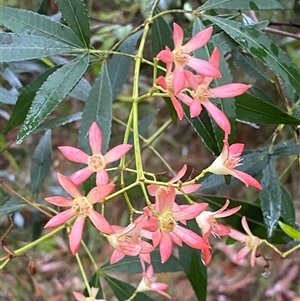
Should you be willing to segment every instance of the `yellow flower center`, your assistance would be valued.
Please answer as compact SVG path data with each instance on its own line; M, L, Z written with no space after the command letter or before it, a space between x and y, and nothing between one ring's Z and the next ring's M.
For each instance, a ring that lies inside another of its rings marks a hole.
M95 172L99 171L105 167L105 161L103 156L101 155L93 155L89 157L88 161L88 165L90 169L94 172Z
M159 217L160 222L160 226L161 230L169 232L173 231L174 227L176 226L176 222L174 218L174 216L172 212L166 212L162 214L163 215Z
M82 215L87 216L90 210L91 208L92 210L92 206L88 201L86 197L81 197L79 198L75 198L73 201L72 211L78 215Z
M173 58L175 63L179 65L183 66L185 65L189 55L189 52L183 50L181 46L180 48L176 49L173 50Z
M229 168L227 169L232 169L239 165L240 165L241 158L239 157L237 158L233 157L229 157L224 163L225 167Z
M172 93L174 94L173 78L173 76L174 75L170 74L165 78L166 81L166 85L167 91Z
M249 236L245 243L246 246L253 250L255 248L259 246L261 242L261 241L258 237L254 236Z
M208 100L208 98L210 95L209 91L208 91L207 87L201 86L200 84L194 94L194 98L195 96L200 102L204 102Z

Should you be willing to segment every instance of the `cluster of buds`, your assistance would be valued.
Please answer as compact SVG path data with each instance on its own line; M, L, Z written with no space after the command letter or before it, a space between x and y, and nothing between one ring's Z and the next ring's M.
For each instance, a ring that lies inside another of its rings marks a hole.
M244 243L245 247L237 254L237 261L243 258L252 250L251 263L253 267L256 249L262 241L251 233L244 216L242 220L242 224L247 234L241 233L217 222L216 219L223 218L236 213L242 207L240 206L226 210L230 203L228 199L223 207L215 212L208 211L208 203L193 203L182 205L176 204L176 195L191 193L197 191L201 185L193 183L185 186L180 180L187 171L186 165L168 182L163 185L151 184L147 186L148 194L154 198L154 203L149 204L141 211L139 216L124 227L119 225L113 225L100 213L93 207L97 203L103 203L115 188L114 184L109 183L109 176L105 169L107 164L118 160L128 152L132 146L127 144L118 145L103 155L101 151L102 145L102 133L97 124L93 123L89 130L88 138L93 155L89 155L77 148L66 146L58 147L64 156L71 161L88 165L74 173L69 178L58 173L58 180L62 186L72 197L54 196L45 199L50 203L62 207L71 207L51 218L45 228L56 227L69 221L73 222L69 236L71 253L76 254L80 246L84 224L87 216L114 249L110 260L111 264L118 262L125 256L140 256L143 272L143 277L137 291L153 290L169 298L171 297L165 292L168 286L163 283L156 283L150 254L154 249L159 248L161 262L165 263L171 256L174 243L180 247L184 243L202 253L203 262L207 265L210 261L212 256L212 248L209 241L209 236L230 236ZM244 93L250 86L245 84L229 84L215 88L208 87L214 78L218 78L222 76L219 70L220 54L216 47L213 51L209 61L194 58L190 53L206 44L210 38L213 31L210 27L198 33L183 46L183 29L174 22L174 44L175 48L172 52L168 47L156 56L166 64L166 75L158 78L156 82L170 97L179 118L183 119L183 109L180 102L184 103L190 107L190 117L199 116L203 105L224 132L225 136L223 149L220 156L204 171L222 175L231 175L246 184L261 189L260 183L251 176L236 169L241 160L240 156L243 150L244 145L239 143L229 146L227 137L230 133L230 124L226 115L208 98L217 97L232 97ZM78 187L94 173L96 173L96 186L84 197ZM201 236L186 227L187 220L195 219L201 231ZM78 300L95 300L95 298L85 299L83 295L75 292L74 296Z

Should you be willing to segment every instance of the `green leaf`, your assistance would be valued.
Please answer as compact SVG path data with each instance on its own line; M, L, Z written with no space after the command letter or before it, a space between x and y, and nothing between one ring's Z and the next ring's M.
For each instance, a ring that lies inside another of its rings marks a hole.
M81 78L81 79L76 85L72 91L70 92L69 96L77 99L78 100L83 101L85 102L92 88L90 84L85 78Z
M120 55L113 55L107 65L108 73L110 78L112 93L112 99L115 99L121 90L127 78L130 71L130 66L132 59L126 56ZM120 46L117 51L121 52L119 53L133 54L135 50L137 42L142 32L141 30L140 30L127 38Z
M206 110L204 108L201 113L198 117L192 118L189 115L189 107L183 104L182 104L184 111L186 117L193 129L200 137L203 142L207 147L215 156L219 155L221 150L217 143L213 129L211 123L210 118Z
M51 134L51 130L47 130L41 139L35 150L33 155L30 173L31 183L31 190L35 201L37 197L39 192L39 187L43 182L49 173L52 161L52 151Z
M52 56L53 55L70 53L74 52L75 48L67 44L62 43L54 40L38 36L34 36L22 33L18 34L10 33L0 33L0 62L7 62L27 60L36 58Z
M289 236L297 240L300 240L300 231L297 230L288 225L283 223L283 222L280 221L278 222L281 229Z
M16 33L23 33L42 37L48 39L52 39L61 42L65 44L69 44L75 47L83 47L84 45L70 28L60 23L54 21L47 17L28 10L19 9L10 7L0 6L0 23L12 31Z
M250 76L264 82L271 81L258 64L253 58L253 57L246 53L242 53L236 50L235 49L232 53L233 58L234 62L239 68L245 72Z
M69 26L76 34L85 45L87 48L90 43L90 27L87 10L86 6L82 0L56 0L58 7L61 12L63 17Z
M11 195L7 198L5 199L4 200L2 191L0 189L0 196L1 194L0 203L0 216L5 216L9 214L20 210L27 206L28 205L23 203L25 202L23 201L18 197L15 195Z
M153 56L156 56L161 50L165 49L165 46L168 46L172 50L174 46L172 37L173 33L170 27L163 17L158 17L153 23L151 28L151 32L152 50Z
M8 133L10 129L23 123L25 119L34 98L37 92L48 77L50 75L57 70L57 69L62 66L56 66L47 70L38 77L24 88L19 96L16 105L15 105L11 116L7 124L4 129L4 134Z
M132 296L135 291L135 287L129 284L105 274L101 274L102 276L110 286L118 300L123 301L127 299ZM136 301L154 301L153 299L142 293L138 293L138 295L133 299Z
M90 93L85 103L83 111L81 126L79 132L79 146L83 151L89 152L90 150L89 144L86 138L86 136L91 125L95 121L97 123L101 130L103 137L102 149L102 153L106 153L107 151L111 133L112 111L112 100L113 102L110 79L107 68L106 62L103 62L101 69L97 77Z
M237 43L225 33L223 31L212 36L211 40L215 46L216 44L218 48L223 55L224 56L229 53L234 49L236 49L237 45Z
M204 16L211 21L227 33L232 38L250 53L264 63L267 67L273 71L284 81L292 85L298 94L300 94L300 72L284 51L265 35L251 27L243 25L237 22L207 15Z
M207 270L202 262L201 255L201 251L194 249L190 247L183 243L183 246L179 248L179 256L180 262L193 288L198 301L206 301L207 285ZM199 228L195 221L188 221L188 228L195 232L199 232Z
M55 108L69 93L84 74L88 66L89 60L88 54L84 54L66 64L51 74L43 84L37 93L34 99L21 129L17 138L17 143L21 143L24 139L27 136L34 131L37 127Z
M289 156L296 155L296 156L300 154L300 145L295 143L296 142L292 140L288 140L275 145L273 149L273 151L272 156L277 159L278 157L285 156Z
M81 120L82 116L82 112L78 112L70 114L60 116L49 120L47 120L39 125L33 132L34 134L50 129L56 128L62 125L63 125L76 121Z
M116 263L111 265L109 262L105 263L100 269L101 272L108 270L131 273L143 273L140 260L138 256L133 257L129 256L125 256L123 259ZM162 264L160 254L158 250L155 250L150 254L151 258L151 263L153 266L155 273L159 273L172 272L182 271L182 267L178 259L172 254L169 259L166 263Z
M258 124L292 124L296 125L300 124L300 119L294 117L282 111L278 108L248 93L244 93L244 94L236 97L236 108L237 118L240 120L257 123Z
M288 191L282 186L281 185L282 194L281 213L282 217L285 222L291 226L294 226L295 224L295 218L296 216L294 203L292 198Z
M279 178L272 161L270 160L267 165L263 172L263 177L261 183L263 188L259 194L261 207L265 223L267 227L268 235L269 239L272 236L275 229L280 216L281 211L282 193L281 186Z
M98 272L96 272L92 277L89 282L89 286L92 287L97 288L99 289L97 295L95 296L97 299L102 298L103 300L103 293L101 284L100 280L100 276ZM83 296L89 297L87 289L85 289L83 293L85 295Z
M221 9L232 9L237 10L241 9L250 10L275 10L277 9L284 10L289 8L285 0L267 0L269 1L261 0L255 0L251 1L247 0L207 0L198 10Z

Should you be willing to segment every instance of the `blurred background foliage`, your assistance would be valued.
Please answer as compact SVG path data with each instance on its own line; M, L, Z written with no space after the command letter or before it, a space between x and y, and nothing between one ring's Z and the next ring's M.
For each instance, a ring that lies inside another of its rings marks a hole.
M75 259L69 253L66 232L64 241L59 235L51 238L29 253L34 257L38 272L33 278L29 273L27 267L28 259L20 258L10 263L0 275L2 279L0 300L40 300L57 301L72 300L71 291L83 289ZM226 245L216 241L215 259L208 268L209 278L208 295L207 300L295 300L299 300L300 255L294 253L291 259L282 262L276 261L272 267L272 274L267 280L258 276L261 265L250 271L232 263L225 255L227 251ZM91 43L95 49L108 49L142 23L148 14L152 1L100 0L85 0L89 14L92 34ZM15 144L18 128L14 128L6 135L0 135L0 177L23 196L32 199L30 176L33 154L43 134L30 135L21 145ZM188 124L187 120L183 120L179 125L169 127L164 135L153 144L175 171L179 170L184 163L188 163L191 173L193 168L199 171L208 166L214 158ZM0 65L1 87L0 96L7 100L0 105L0 124L3 129L12 111L12 106L17 100L19 89L29 84L48 68L63 62L64 57L56 57L13 63ZM300 68L300 41L299 37L300 19L300 1L288 0L289 10L277 11L257 11L255 16L259 21L268 20L269 24L265 29L266 34L286 51L295 64ZM74 164L66 161L56 147L62 145L77 146L77 132L79 125L79 117L75 122L52 130L52 159L51 172L41 187L36 202L44 203L44 197L63 193L55 177L57 171L69 175L78 167ZM47 219L35 210L28 207L16 196L9 196L6 190L1 190L2 201L9 199L14 212L15 227L10 233L5 242L13 250L39 237ZM259 80L249 76L237 62L234 52L227 60L232 72L233 82L243 82L253 84L259 89L258 93L265 99L283 109L285 107L279 94L283 93L289 99L296 99L294 92L263 65L255 60L267 78ZM300 177L299 160L295 162L288 156L276 161L276 169L284 186L294 201L297 222L299 222L300 202ZM113 104L114 120L110 145L115 145L121 141L124 127L120 121L125 122L130 111L131 89L133 77L132 72L122 90ZM260 125L259 128L239 123L237 129L236 141L246 144L247 149L263 148L270 143L277 125ZM32 1L0 0L1 5L31 10L47 15L51 15L54 20L61 20L54 0ZM171 274L161 274L161 280L170 283L170 294L177 297L172 300L194 301L193 292L182 272ZM169 114L162 99L150 100L140 105L141 116L145 117L156 108L160 110L156 118L147 130L147 134L155 133ZM90 249L99 253L99 262L106 262L111 251L100 242L92 239L97 233L93 227L86 227L85 240ZM81 111L84 104L70 95L52 113L51 118ZM246 189L241 185L236 189L223 189L222 195L231 198L241 199L251 202L255 201L256 192L252 189ZM160 9L195 9L206 1L165 0L160 2ZM123 200L112 203L110 220L115 223L119 221L125 225L128 217ZM161 171L161 161L149 150L145 150L144 159L145 169L155 173ZM152 85L152 72L149 66L143 66L139 89L146 92ZM86 83L82 86L88 90L99 72L99 65L93 64L85 75ZM296 134L299 140L299 128L291 126L280 132L280 141L294 139ZM190 25L189 15L177 14L165 16L167 21ZM9 208L0 215L0 231L2 236L9 224L6 214L10 213ZM151 52L150 41L144 56L150 60L157 54ZM129 193L139 202L140 192L134 190ZM282 284L283 290L277 292L275 287L278 283ZM297 39L281 33L283 32L298 35ZM219 10L219 14L227 14L233 11ZM246 15L253 18L253 12L244 11ZM110 289L105 287L109 296L114 300ZM129 276L117 273L124 281ZM216 189L209 194L221 194ZM275 81L278 85L269 85ZM283 91L277 90L280 85Z

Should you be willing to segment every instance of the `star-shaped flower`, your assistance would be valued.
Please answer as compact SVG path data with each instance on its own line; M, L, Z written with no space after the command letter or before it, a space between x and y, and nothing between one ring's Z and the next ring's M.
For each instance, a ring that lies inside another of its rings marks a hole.
M46 198L46 200L52 204L62 207L71 207L71 208L61 212L49 220L45 227L48 228L56 227L64 224L69 220L76 216L75 221L70 232L70 248L72 253L75 254L79 247L81 241L84 224L87 216L89 218L97 229L104 233L109 234L113 233L113 230L107 220L99 213L93 209L93 204L100 202L114 190L114 184L107 184L94 187L88 194L87 196L83 196L76 185L67 177L59 173L58 174L58 181L62 186L74 199L70 199L62 196L55 196Z
M104 155L102 153L102 135L101 131L96 122L93 122L89 130L89 141L92 152L92 155L89 155L77 148L68 146L62 146L58 147L67 159L74 162L87 164L88 166L73 173L70 178L77 186L83 182L92 175L92 173L96 172L96 184L98 185L107 184L109 180L107 172L105 170L106 165L110 163L120 159L124 155L131 149L132 145L126 144L121 144L113 148Z

